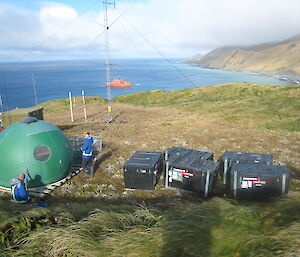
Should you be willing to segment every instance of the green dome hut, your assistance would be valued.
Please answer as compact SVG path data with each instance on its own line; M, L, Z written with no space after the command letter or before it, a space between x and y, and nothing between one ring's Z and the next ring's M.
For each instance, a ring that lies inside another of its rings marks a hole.
M28 170L31 179L29 182L29 188L35 188L51 184L60 180L67 176L70 170L73 158L73 152L68 139L60 129L53 125L44 121L30 117L28 117L8 127L2 132L0 134L0 186L7 188L10 186L10 180L13 178L17 178L20 173L24 173Z

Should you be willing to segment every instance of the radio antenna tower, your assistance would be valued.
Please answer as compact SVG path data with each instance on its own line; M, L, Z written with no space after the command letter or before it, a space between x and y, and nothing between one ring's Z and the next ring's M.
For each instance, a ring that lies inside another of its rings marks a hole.
M106 73L106 85L107 89L108 107L108 118L107 123L111 123L113 121L112 106L112 96L110 82L111 82L110 69L110 58L109 39L109 28L110 28L108 24L108 5L112 5L115 6L115 1L104 0L103 2L104 12L104 25L106 30L105 31L105 51L106 55L105 59Z

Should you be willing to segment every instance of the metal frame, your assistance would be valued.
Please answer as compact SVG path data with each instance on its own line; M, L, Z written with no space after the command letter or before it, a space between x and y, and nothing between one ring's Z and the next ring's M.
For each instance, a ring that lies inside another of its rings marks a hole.
M210 172L208 169L206 176L206 182L205 187L204 198L207 198L209 194L209 186L210 176Z
M227 174L229 166L228 168L229 165L228 162L229 162L228 159L225 159L224 161L224 165L223 180L223 181L224 186L227 182Z
M84 141L84 137L80 136L71 136L73 137L68 137L70 143L72 147L73 152L75 153L74 156L73 161L75 161L79 159L81 159L81 153L80 156L77 156L76 153L80 153L81 152L80 148L82 147ZM102 151L103 144L102 143L102 137L100 136L92 136L94 140L93 147L94 152L95 154L95 158L99 157Z
M28 110L20 113L15 114L8 112L0 112L0 120L2 120L2 125L3 127L7 127L17 122L26 117L35 117L40 120L42 120L44 119L43 114L43 108L38 108L36 109L32 108Z
M283 174L282 177L282 194L283 196L286 192L286 186L287 178L286 174Z
M233 192L234 198L237 198L238 181L238 176L237 171L234 171L234 175L233 188Z
M168 156L168 152L166 149L165 154L165 188L168 188L169 186L169 165Z

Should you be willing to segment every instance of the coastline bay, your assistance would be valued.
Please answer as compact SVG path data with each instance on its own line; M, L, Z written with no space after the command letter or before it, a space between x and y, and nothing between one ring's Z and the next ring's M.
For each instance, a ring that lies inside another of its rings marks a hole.
M0 81L0 92L5 109L11 109L28 107L34 105L35 101L33 89L32 74L34 75L38 101L39 103L54 99L67 97L69 90L75 96L79 96L83 89L88 96L97 96L106 97L105 76L105 70L104 61L100 60L84 60L76 61L72 61L58 61L21 63L13 65L9 65L2 64L2 78ZM228 83L241 82L283 85L287 85L290 83L275 78L244 72L207 69L183 63L177 59L172 60L173 66L161 59L151 59L145 60L139 59L121 60L112 61L111 70L111 79L120 78L130 81L133 85L129 88L112 88L112 96L115 97L122 95L151 90L166 90L170 91L198 87ZM8 65L9 69L5 69Z

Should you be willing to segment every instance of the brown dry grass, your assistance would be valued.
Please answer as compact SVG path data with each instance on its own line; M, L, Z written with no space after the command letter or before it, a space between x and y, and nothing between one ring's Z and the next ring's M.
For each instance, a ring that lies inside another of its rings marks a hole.
M153 107L142 107L116 103L113 106L113 112L117 122L112 124L106 124L107 114L106 110L107 106L103 103L92 103L87 105L88 117L88 121L84 122L82 107L79 105L75 107L75 122L71 124L68 110L59 114L46 113L45 119L59 126L69 136L79 135L84 131L89 131L94 135L99 135L103 137L104 148L102 161L99 166L93 179L93 183L112 184L116 186L116 191L123 192L122 169L122 165L130 156L135 150L159 151L163 151L169 147L174 146L181 146L189 148L210 151L215 153L215 159L219 158L225 150L231 150L264 153L273 153L275 162L289 165L293 169L297 170L300 166L300 133L274 130L261 129L255 128L255 121L250 121L244 124L226 121L211 115L202 114L165 108ZM78 177L74 181L79 184L86 183L86 179ZM107 170L107 165L113 166L111 171Z

